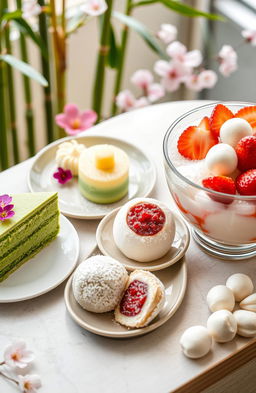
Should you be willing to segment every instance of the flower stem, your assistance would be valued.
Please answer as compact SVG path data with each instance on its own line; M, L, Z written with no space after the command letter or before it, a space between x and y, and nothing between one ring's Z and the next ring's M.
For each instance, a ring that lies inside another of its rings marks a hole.
M113 116L116 114L117 108L116 104L115 99L120 90L121 86L124 68L124 64L126 52L126 48L128 39L129 30L128 26L124 25L122 31L121 38L121 42L119 58L119 62L117 71L116 76L114 88L112 106L111 115ZM132 10L132 0L127 0L126 3L125 15L130 15Z
M14 379L8 376L2 372L0 370L0 375L1 375L5 378L13 382L17 385L18 385L18 381L17 381Z
M32 96L30 79L26 76L23 76L24 96L25 97L26 109L25 114L27 126L27 139L29 154L29 156L33 156L36 152L35 148L35 144L34 121L34 117L32 101ZM22 60L27 63L29 62L28 57L28 53L26 41L24 34L20 31L20 49ZM17 8L21 10L22 3L21 5L21 0L16 0Z
M14 83L12 67L10 65L6 65L7 76L8 84L8 100L9 106L10 124L10 128L12 139L13 156L15 164L19 163L20 159L18 143L17 135L16 112L15 96ZM5 31L5 41L7 53L11 54L12 50L10 38L10 31L9 26L6 26ZM8 7L7 0L5 0L5 6Z
M109 51L109 37L110 21L113 3L113 0L107 0L108 9L103 16L102 31L101 30L100 47L98 52L98 56L96 70L94 85L93 94L93 108L98 115L98 122L101 118L102 107L102 103L104 90L105 70L106 61L106 57Z
M0 61L0 112L1 116L0 135L0 158L1 168L3 169L7 169L8 167L8 147L7 138L6 117L6 108L7 110L5 103L5 86L4 69L4 65L5 65L3 61ZM4 9L4 4L1 0L0 3L0 18L2 17ZM2 35L0 31L0 54L2 51Z
M47 136L48 144L54 140L54 132L53 111L52 96L51 77L51 73L49 60L46 60L44 56L41 53L41 64L43 76L45 77L48 82L48 86L44 88L44 94L45 114L45 118L47 130ZM39 31L41 38L44 43L47 52L49 57L50 57L49 49L48 34L47 18L43 11L39 16ZM43 7L45 6L45 0L38 0L40 6Z

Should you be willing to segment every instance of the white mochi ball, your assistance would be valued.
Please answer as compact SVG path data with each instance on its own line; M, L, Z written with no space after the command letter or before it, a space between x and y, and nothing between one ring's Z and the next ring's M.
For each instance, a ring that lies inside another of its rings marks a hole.
M237 333L242 336L245 337L255 337L256 335L256 313L255 313L251 311L242 310L238 310L234 312L234 316L237 322Z
M220 342L222 343L231 341L235 336L237 331L237 322L235 318L231 312L227 310L219 310L210 315L207 322L207 327L208 331L213 338L216 342Z
M236 273L238 274L234 274L229 277L226 283L226 286L233 292L235 299L235 300L240 302L242 300L246 297L252 294L253 292L254 287L252 281L249 276L246 275L241 273Z
M238 160L237 155L234 149L228 144L224 143L220 143L213 146L208 152L206 156L205 161L206 165L210 172L211 172L215 175L221 176L225 176L229 175L236 170Z
M235 304L235 300L233 292L228 288L224 285L218 285L211 288L207 295L207 302L209 309L213 312L220 310L224 310L233 311Z
M228 120L221 126L220 131L220 138L222 142L226 143L235 148L237 144L243 137L253 135L253 131L251 125L245 120L241 118L233 118Z
M182 335L180 340L180 344L184 354L190 358L199 358L204 356L210 351L212 344L212 338L206 328L198 325L199 326L193 326L187 329Z

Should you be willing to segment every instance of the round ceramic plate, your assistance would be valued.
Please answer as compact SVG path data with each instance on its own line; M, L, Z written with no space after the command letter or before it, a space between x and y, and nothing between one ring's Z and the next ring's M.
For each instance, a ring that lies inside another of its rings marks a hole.
M160 258L151 262L139 262L127 257L119 250L115 244L113 236L113 225L115 217L120 208L118 208L107 215L100 223L97 229L96 236L97 243L100 250L104 255L110 256L117 260L124 265L126 269L131 271L137 269L152 271L160 270L172 265L181 259L185 253L189 245L190 237L189 231L184 221L177 214L173 213L175 221L176 231L175 237L172 246L167 254Z
M138 148L131 144L119 139L103 136L87 136L89 135L75 138L65 138L57 141L47 146L37 154L28 176L28 183L29 189L33 192L41 192L43 191L58 192L60 209L64 215L81 219L98 219L103 217L117 207L121 206L129 200L136 197L145 197L149 195L154 186L156 178L156 173L154 165L150 159ZM84 144L88 147L98 144L112 144L124 150L130 158L129 185L128 194L118 202L111 204L96 204L89 201L82 196L79 191L76 177L64 185L60 185L53 177L53 174L56 170L55 155L59 144L71 139L76 139L78 143Z
M98 335L116 338L128 338L145 334L156 329L165 323L176 311L182 302L185 292L187 280L187 271L185 257L174 265L162 271L155 273L156 276L161 280L165 287L166 301L163 308L157 317L146 327L138 329L128 329L115 322L113 312L99 314L86 311L77 303L73 295L72 288L72 275L66 285L64 294L66 306L69 313L76 323L85 329Z
M71 273L75 267L79 256L79 241L77 233L74 227L65 217L61 215L60 220L60 232L56 239L47 246L34 257L22 266L4 281L0 283L0 303L18 302L36 297L45 293L53 289L63 282Z

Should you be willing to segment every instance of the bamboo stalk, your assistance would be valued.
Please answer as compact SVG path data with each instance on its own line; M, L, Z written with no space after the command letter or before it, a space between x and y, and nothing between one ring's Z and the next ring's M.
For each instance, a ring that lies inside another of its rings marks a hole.
M36 152L35 145L34 121L34 115L32 101L32 96L30 79L26 76L23 76L24 95L26 104L25 114L27 126L27 141L29 153L29 156L33 156ZM27 63L29 62L26 41L24 34L20 31L20 49L22 60ZM16 0L17 8L21 9L21 0Z
M16 112L15 93L12 67L11 66L7 64L6 66L8 85L8 102L9 106L10 124L9 123L12 140L12 145L14 162L15 164L19 163L20 159L18 143L17 135ZM12 50L10 38L10 30L9 26L6 26L5 31L5 41L7 53L11 54ZM7 1L8 0L4 0L6 1L4 3L6 7L8 6Z
M106 58L109 51L109 47L108 43L109 39L110 21L112 12L113 0L107 0L108 8L103 17L103 22L100 41L100 47L99 49L96 70L93 93L93 108L98 115L98 122L101 118L102 107L102 103L104 91L105 69L106 62Z
M53 111L52 94L51 77L51 73L49 60L47 61L41 53L41 63L42 73L45 78L48 82L48 86L44 88L44 93L45 115L45 119L47 130L47 138L48 144L54 140L54 130ZM44 43L47 52L50 58L49 48L48 35L47 17L43 11L39 16L39 30L41 38ZM45 0L38 0L40 6L43 7L45 6Z
M0 117L1 121L0 130L0 157L1 169L7 169L9 164L8 155L7 129L6 126L6 116L5 93L5 89L4 66L4 62L0 60ZM0 19L3 14L4 8L4 4L1 0L0 3ZM0 30L0 53L2 53L2 33Z
M129 30L128 26L123 25L123 28L121 36L121 44L120 49L119 62L115 81L113 97L111 115L113 116L116 114L117 108L116 104L115 99L119 92L121 87L123 75L124 68L124 64L126 52ZM132 0L127 0L126 5L125 14L129 16L131 14L132 8Z

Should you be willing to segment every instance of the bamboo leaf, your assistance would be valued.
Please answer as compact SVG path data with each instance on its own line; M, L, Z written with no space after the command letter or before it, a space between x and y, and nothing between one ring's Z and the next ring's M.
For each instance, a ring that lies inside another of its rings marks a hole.
M45 87L49 85L48 84L47 80L40 73L28 64L22 61L11 55L7 54L4 55L0 55L0 60L1 60L20 71L23 74L30 78L35 80L36 81L41 85Z
M16 18L20 18L22 16L22 12L21 10L17 10L12 12L7 12L3 14L2 19L1 17L0 22L6 21L7 22Z
M107 63L112 69L118 68L119 64L119 60L120 50L116 42L115 33L112 24L110 26L109 49L109 50L107 58Z
M117 18L120 21L135 31L142 37L149 47L163 58L167 58L167 57L165 53L158 44L158 43L154 37L154 35L148 30L146 26L134 18L130 16L114 11L113 16Z

